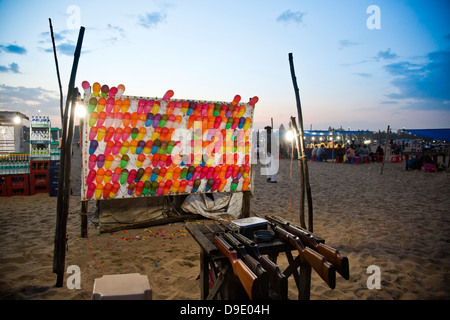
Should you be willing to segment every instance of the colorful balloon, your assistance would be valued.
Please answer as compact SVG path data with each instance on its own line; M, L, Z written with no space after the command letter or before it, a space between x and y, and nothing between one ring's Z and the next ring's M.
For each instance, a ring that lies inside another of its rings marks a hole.
M110 198L114 198L118 192L120 188L120 184L118 182L114 182L113 185L113 186L109 195Z
M104 187L102 183L97 183L95 191L95 197L96 199L100 199L102 195L103 191L103 187Z
M174 91L172 90L168 90L163 97L163 100L167 100L173 97L174 93Z
M91 91L90 83L87 81L83 81L82 83L82 87L84 90L85 95L90 95Z
M97 97L98 96L101 89L101 87L100 83L96 82L93 85L92 89L93 91L93 95Z
M96 150L98 146L98 141L96 140L92 140L90 143L89 150L89 154L92 155Z
M96 184L93 182L91 182L88 186L88 188L86 194L86 198L88 199L92 198L93 195L95 190L96 190Z

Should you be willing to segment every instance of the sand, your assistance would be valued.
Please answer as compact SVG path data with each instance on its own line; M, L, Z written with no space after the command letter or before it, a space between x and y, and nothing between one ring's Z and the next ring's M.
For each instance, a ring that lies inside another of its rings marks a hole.
M311 162L309 171L314 213L314 233L325 239L327 244L336 248L350 260L350 277L348 281L337 275L336 288L332 290L313 272L311 287L311 300L345 300L450 299L450 293L450 171L427 173L405 169L404 163L386 163L380 176L381 163L357 165ZM67 300L90 300L92 295L94 280L105 274L139 273L148 276L155 300L200 300L199 275L199 260L200 248L186 229L184 223L179 223L100 234L93 223L89 223L89 238L80 238L80 152L75 148L72 172L73 176L73 194L71 198L68 225L68 248L65 266L77 265L81 271L81 289L55 288L56 276L52 271L57 199L44 194L0 198L0 299ZM277 214L299 223L299 205L298 162L281 159L277 184L266 182L266 177L258 175L260 166L256 166L254 194L251 200L251 214ZM370 265L379 266L381 288L368 289L367 281L370 276L367 272ZM295 284L291 276L289 280L289 299L297 299ZM279 267L286 266L285 255L279 255ZM94 207L89 203L89 220L93 219Z

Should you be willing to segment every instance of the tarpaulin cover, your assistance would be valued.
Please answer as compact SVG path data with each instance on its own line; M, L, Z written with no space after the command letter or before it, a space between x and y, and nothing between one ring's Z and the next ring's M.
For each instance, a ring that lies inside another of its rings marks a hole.
M442 141L450 141L450 129L405 129L405 131L409 132L418 136Z

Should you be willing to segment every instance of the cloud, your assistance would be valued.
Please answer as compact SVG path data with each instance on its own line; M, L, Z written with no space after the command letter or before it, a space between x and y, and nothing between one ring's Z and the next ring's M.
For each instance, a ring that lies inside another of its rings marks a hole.
M369 78L373 77L373 74L366 73L362 73L361 72L357 73L353 73L356 75L361 76L359 77Z
M398 101L381 101L380 104L398 104Z
M54 32L53 34L55 41L57 54L61 54L71 56L73 56L75 51L76 46L75 42L70 39L75 36L73 31L64 30L58 33ZM53 46L51 38L50 32L43 32L39 35L44 39L37 42L46 46L47 47L38 47L43 51L49 53L53 53ZM82 50L84 54L87 51Z
M5 73L9 72L16 73L20 73L19 69L19 65L17 63L13 62L14 63L9 64L9 66L6 66L0 65L0 72Z
M388 60L397 58L399 56L390 50L392 49L390 48L389 48L385 51L380 51L378 52L376 57L374 58L378 61L380 59L384 59Z
M0 84L0 110L19 111L25 114L34 114L38 109L44 114L52 115L60 113L59 100L59 96L53 92L39 87L35 88L30 88L21 86L17 87Z
M430 53L426 56L427 61L423 63L413 63L406 61L402 61L385 65L384 68L390 75L396 77L390 83L399 90L397 93L391 93L386 96L392 99L412 99L407 108L414 109L441 110L450 110L450 86L448 80L448 76L450 73L450 51L436 51Z
M107 24L106 29L105 38L103 41L104 45L110 46L112 45L116 45L119 41L127 39L127 35L125 30L122 28L118 26L110 24Z
M156 28L160 23L165 22L167 14L160 12L158 12L154 11L156 12L147 13L144 15L140 15L138 18L138 24L145 28L150 29Z
M10 44L8 45L0 45L0 52L4 51L4 52L17 54L22 55L26 54L27 52L26 48L24 47L18 46L14 44Z
M339 48L341 49L350 47L355 46L361 44L357 42L356 42L346 39L342 40L340 40L339 43Z
M299 11L293 12L289 9L285 11L281 14L281 15L277 17L276 22L280 22L289 23L294 22L292 23L300 24L303 22L303 18L306 13L301 12Z

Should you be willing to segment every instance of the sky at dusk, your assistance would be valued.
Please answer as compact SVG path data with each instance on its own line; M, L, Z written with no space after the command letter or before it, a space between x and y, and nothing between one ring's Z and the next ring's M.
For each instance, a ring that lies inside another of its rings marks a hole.
M258 95L254 118L256 128L263 128L273 122L275 128L288 125L291 116L297 117L296 103L287 54L292 53L302 106L304 128L320 130L331 127L355 130L385 130L389 124L392 129L411 128L450 128L450 19L449 0L415 1L360 0L270 1L207 1L200 0L178 1L46 1L0 0L0 110L19 111L30 117L40 109L42 115L50 115L53 126L60 127L59 91L49 25L51 17L54 30L63 89L66 95L80 25L86 29L75 84L82 92L81 83L85 80L113 86L125 84L125 95L160 97L171 88L175 93L173 98L221 101L231 101L237 93L245 100Z

